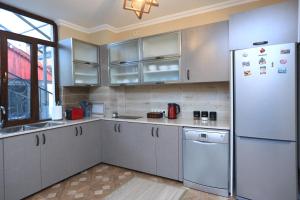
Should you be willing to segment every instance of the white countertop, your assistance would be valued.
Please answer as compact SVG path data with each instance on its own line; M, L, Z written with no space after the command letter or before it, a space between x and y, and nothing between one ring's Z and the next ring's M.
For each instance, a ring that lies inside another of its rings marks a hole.
M227 121L210 121L204 122L199 120L187 119L186 118L182 119L178 119L172 120L164 118L160 119L150 119L145 117L137 119L122 119L107 117L93 117L89 118L86 118L78 120L62 120L57 122L64 122L63 124L51 127L41 128L33 130L23 131L14 133L4 134L0 134L0 139L27 134L49 130L68 126L77 125L83 123L101 120L117 121L128 122L138 123L155 124L161 125L178 126L186 127L199 128L215 129L226 130L230 130L230 123Z

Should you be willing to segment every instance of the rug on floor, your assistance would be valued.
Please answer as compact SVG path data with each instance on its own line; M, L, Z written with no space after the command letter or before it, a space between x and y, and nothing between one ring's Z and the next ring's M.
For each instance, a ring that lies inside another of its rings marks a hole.
M152 181L141 178L135 177L125 184L105 198L105 200L144 200L179 200L185 192L187 190L183 187L178 187L162 183Z

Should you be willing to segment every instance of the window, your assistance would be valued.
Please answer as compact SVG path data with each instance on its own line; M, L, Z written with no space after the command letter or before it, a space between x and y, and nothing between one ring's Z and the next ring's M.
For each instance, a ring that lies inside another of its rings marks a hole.
M53 105L57 102L59 97L57 79L55 74L58 70L57 59L58 52L57 37L57 26L53 21L9 6L0 2L0 87L0 91L1 95L0 100L0 106L4 106L6 111L5 120L5 126L10 126L36 122L43 120L51 119Z

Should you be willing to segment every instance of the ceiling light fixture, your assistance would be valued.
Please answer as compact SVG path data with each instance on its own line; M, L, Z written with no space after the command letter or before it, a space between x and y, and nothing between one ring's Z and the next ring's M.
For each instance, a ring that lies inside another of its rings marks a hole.
M152 6L154 6L158 7L159 5L158 0L124 0L124 3L123 8L127 10L130 10L134 11L138 18L141 19L143 14L145 13L149 14Z

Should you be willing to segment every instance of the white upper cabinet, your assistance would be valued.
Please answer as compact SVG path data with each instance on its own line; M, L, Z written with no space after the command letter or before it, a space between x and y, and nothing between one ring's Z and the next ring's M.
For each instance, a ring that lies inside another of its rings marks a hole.
M109 45L109 59L110 63L115 64L124 64L128 62L140 61L139 60L139 40L132 40L130 41L123 42L119 43L116 43Z
M162 57L167 56L180 56L180 42L181 38L180 36L180 32L173 32L175 33L170 33L153 36L142 38L142 59L144 60Z
M92 63L98 63L98 46L97 46L83 42L77 40L73 40L73 50L74 56L73 60L76 61L80 61Z
M233 50L249 48L260 45L282 44L287 43L292 43L297 42L297 38L298 16L298 4L296 0L289 0L282 3L275 4L270 6L260 8L246 12L235 14L230 17L230 32L229 36L230 45L230 49Z

